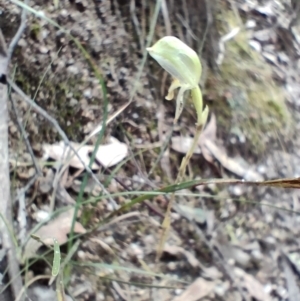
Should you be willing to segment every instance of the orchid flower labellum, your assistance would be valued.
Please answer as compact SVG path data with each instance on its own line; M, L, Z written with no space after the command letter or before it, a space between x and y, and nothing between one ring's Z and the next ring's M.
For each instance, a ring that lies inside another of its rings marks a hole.
M173 79L172 83L168 91L167 100L172 100L174 97L174 89L180 88L177 96L176 105L176 111L174 123L176 123L183 109L184 99L184 94L187 90L191 90L193 102L197 112L198 120L198 125L205 122L207 115L207 110L202 111L203 106L202 101L202 95L198 83L199 83L202 71L200 60L197 53L176 37L170 36L166 36L159 40L152 47L146 48L149 53L166 71L172 75Z

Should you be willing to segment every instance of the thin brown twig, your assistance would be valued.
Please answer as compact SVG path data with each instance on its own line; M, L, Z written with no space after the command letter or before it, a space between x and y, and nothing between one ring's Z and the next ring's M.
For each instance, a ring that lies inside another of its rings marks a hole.
M39 106L22 91L12 80L8 78L8 82L12 89L17 93L38 113L43 116L46 120L52 124L59 134L63 140L66 146L68 146L76 156L77 156L79 160L85 168L88 173L95 181L97 183L104 193L108 195L108 198L113 205L115 202L110 196L109 192L107 191L103 185L92 171L88 165L83 161L76 150L70 142L68 138L64 132L61 128L56 119L55 119L51 116L43 109Z
M17 107L15 99L11 96L11 92L9 95L10 102L11 100L13 110L15 114L18 127L24 140L27 150L29 153L31 157L35 170L38 175L41 175L42 173L39 165L35 157L30 143L28 139L28 136L22 124L21 118L18 110Z

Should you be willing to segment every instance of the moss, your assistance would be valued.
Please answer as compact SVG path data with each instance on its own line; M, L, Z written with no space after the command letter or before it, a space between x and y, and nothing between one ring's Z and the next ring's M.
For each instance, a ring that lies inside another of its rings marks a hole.
M32 37L34 40L38 40L39 39L39 35L41 31L41 26L37 23L31 23L29 29L31 39Z
M285 102L282 90L275 82L272 77L272 67L266 63L261 55L250 48L249 43L248 32L242 30L231 40L225 44L225 56L220 69L221 76L217 77L211 74L208 83L208 89L218 89L214 94L217 99L211 107L215 111L220 125L229 132L234 133L241 133L246 137L249 144L254 153L259 154L263 152L266 148L268 140L278 137L278 133L285 134L291 133L291 118ZM223 22L219 25L226 33L239 25L233 12L224 10L222 18Z
M60 76L55 77L45 76L42 83L40 85L40 81L43 75L42 72L28 72L26 66L18 68L15 75L15 80L27 95L33 97L37 88L39 87L36 100L39 105L47 111L50 115L56 119L70 140L77 141L81 141L83 138L82 128L85 122L81 116L78 106L70 106L67 97L68 93L72 93L74 98L80 99L81 95L80 89L82 85L80 79L70 77L62 79ZM39 135L36 137L34 142L47 142L51 143L62 138L53 129L46 120L42 120L38 118ZM43 97L38 97L41 92ZM41 139L41 141L35 141Z

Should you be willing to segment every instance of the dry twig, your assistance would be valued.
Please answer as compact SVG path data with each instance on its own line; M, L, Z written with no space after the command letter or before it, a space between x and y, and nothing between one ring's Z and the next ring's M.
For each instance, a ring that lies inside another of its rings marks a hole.
M14 244L12 240L12 234L9 228L12 228L13 224L12 213L12 204L10 196L10 185L9 166L8 133L8 121L7 98L7 87L6 80L8 63L9 63L7 48L1 29L0 32L0 172L1 170L0 177L1 178L0 185L0 211L1 215L0 226L0 231L2 238L2 247L7 250L8 270L10 279L13 279L11 287L15 298L22 287L22 282Z
M19 41L26 27L27 14L27 10L26 9L22 9L21 20L20 26L19 26L18 30L15 35L11 41L7 52L8 62L10 62L13 52ZM24 5L28 5L29 0L25 0L24 3Z
M42 175L42 173L39 165L35 157L30 143L28 139L28 136L22 124L21 118L17 108L16 102L14 98L13 98L10 93L9 98L12 104L12 108L16 116L16 119L18 127L22 137L23 137L27 150L29 153L31 157L35 170L37 175Z
M43 109L40 107L21 90L11 79L7 79L9 84L15 92L19 94L25 101L27 103L38 113L43 116L46 120L52 124L59 134L63 140L66 146L70 147L70 148L75 154L83 165L89 174L101 188L103 192L107 194L109 199L112 204L116 203L115 202L109 195L109 193L105 188L103 185L92 171L89 166L85 164L74 147L73 147L68 138L56 120L51 116Z

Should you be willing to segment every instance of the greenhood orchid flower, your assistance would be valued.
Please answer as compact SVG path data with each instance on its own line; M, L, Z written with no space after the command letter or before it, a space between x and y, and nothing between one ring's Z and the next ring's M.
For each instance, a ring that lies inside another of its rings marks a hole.
M196 132L191 146L181 163L176 181L177 184L183 177L185 173L187 165L198 143L203 128L206 122L208 111L208 106L203 110L203 103L201 91L199 87L199 83L202 71L202 67L198 56L194 50L193 50L176 37L170 36L166 36L161 39L151 47L146 49L149 53L166 71L172 75L173 80L167 94L166 99L170 100L174 98L174 90L179 88L176 103L176 111L174 121L176 123L183 109L184 103L184 92L191 90L191 95L197 114ZM157 259L161 256L163 248L170 226L170 216L172 205L176 196L173 194L168 205L166 214L162 225L163 231L158 250Z
M179 88L176 103L176 110L174 123L176 123L183 110L184 102L184 93L189 90L191 91L193 102L197 112L198 125L205 123L207 115L207 109L202 112L203 108L202 94L199 87L199 83L202 71L202 67L197 53L177 38L172 36L166 36L159 40L152 47L146 48L149 53L166 71L172 75L173 79L172 83L168 91L167 100L172 100L174 97L174 90Z

